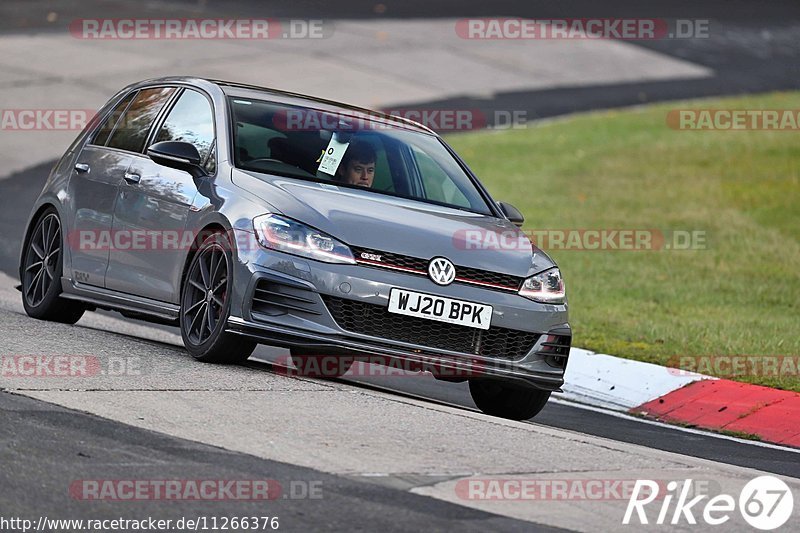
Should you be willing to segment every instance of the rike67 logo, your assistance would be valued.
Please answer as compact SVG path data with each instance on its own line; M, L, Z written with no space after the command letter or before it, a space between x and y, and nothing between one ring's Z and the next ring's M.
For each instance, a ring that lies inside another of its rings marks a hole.
M703 523L714 526L723 525L731 519L737 506L737 501L733 496L726 494L719 494L712 497L706 494L694 495L691 478L682 482L672 481L667 484L665 493L660 493L659 488L663 485L651 480L637 480L627 506L622 523L626 525L631 524L652 524L660 525L697 524L699 519ZM771 476L760 476L748 482L739 494L738 501L739 512L745 521L754 528L761 530L773 530L785 524L793 513L793 495L788 485L778 478ZM649 509L657 512L657 516L648 515L646 507L653 502L658 502Z

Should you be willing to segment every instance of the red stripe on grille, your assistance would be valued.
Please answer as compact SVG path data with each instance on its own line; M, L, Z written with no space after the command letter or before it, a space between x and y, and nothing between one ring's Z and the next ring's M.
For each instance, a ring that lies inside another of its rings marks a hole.
M427 272L405 267L398 266L376 261L368 260L361 258L357 258L355 262L401 271L427 276ZM454 281L506 290L516 292L519 288L497 284L460 277L456 277Z

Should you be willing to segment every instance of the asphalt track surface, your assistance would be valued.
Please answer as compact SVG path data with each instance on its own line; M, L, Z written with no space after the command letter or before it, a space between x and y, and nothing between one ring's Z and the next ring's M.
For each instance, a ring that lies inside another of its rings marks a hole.
M283 497L270 504L268 513L282 517L296 530L358 530L461 529L468 531L529 529L531 524L409 493L404 488L331 474L180 439L13 394L0 393L1 429L0 509L13 509L15 515L50 515L57 509L62 517L88 516L86 504L71 499L63 487L93 471L111 480L129 477L234 478L269 478L279 480L316 480L325 483L325 499L303 501L303 506ZM376 2L315 3L219 2L208 0L202 9L234 16L374 18L497 16L556 17L621 17L708 18L721 29L706 40L641 42L636 44L714 69L713 78L500 93L485 99L451 99L413 104L418 108L478 108L484 110L525 109L530 119L579 111L693 97L795 89L800 85L800 39L796 38L800 17L800 5L794 2L707 2L674 2L656 9L639 2L575 2L568 8L533 2L384 2L385 11L376 13ZM551 401L533 423L793 477L800 477L798 453L649 423L639 420ZM16 278L20 238L29 209L52 165L49 161L0 181L0 270ZM263 513L263 505L243 502L207 503L148 502L136 505L102 502L89 508L91 518L118 517L121 511L164 518L210 514L233 516ZM428 376L413 379L385 378L343 379L347 384L474 410L464 385L441 383ZM37 12L51 9L46 3L36 3L4 2L0 8L0 32L46 31ZM87 3L93 16L131 16L130 6L116 2L76 2L61 2L62 20L87 15ZM261 348L246 366L252 371L270 373L276 350ZM196 14L198 2L173 2L154 6L176 16ZM45 326L31 320L32 330Z
M443 530L453 528L463 531L520 531L531 524L413 494L403 490L253 457L136 428L16 395L0 393L0 412L3 418L0 481L0 507L5 515L24 517L115 519L121 517L156 517L161 520L200 517L278 517L281 528L296 531L374 531ZM89 502L74 497L65 489L76 480L97 478L100 472L103 479L184 479L207 480L252 479L277 481L282 490L268 501L180 502L167 500ZM537 525L537 529L550 531L555 529ZM304 498L313 492L321 498ZM356 512L342 512L345 508Z

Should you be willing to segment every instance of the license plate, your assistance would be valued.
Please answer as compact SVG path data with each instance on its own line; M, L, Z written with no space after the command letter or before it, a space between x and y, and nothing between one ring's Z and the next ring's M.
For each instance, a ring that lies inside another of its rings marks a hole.
M388 311L394 313L422 318L480 329L489 330L493 308L488 305L436 296L395 288L391 288L390 293Z

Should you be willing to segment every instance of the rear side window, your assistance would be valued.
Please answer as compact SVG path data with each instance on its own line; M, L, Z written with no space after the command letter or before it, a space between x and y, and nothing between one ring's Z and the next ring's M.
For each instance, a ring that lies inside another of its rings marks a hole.
M155 142L166 141L181 141L193 144L197 149L204 163L208 161L215 140L213 113L209 101L201 94L192 90L186 90L179 98L167 117L155 138Z
M126 96L112 111L97 131L91 144L99 145L101 146L105 145L117 122L128 106L136 93L134 92Z
M107 146L138 153L142 152L149 131L156 117L168 100L176 92L174 87L145 89L140 91L133 100L112 134Z

